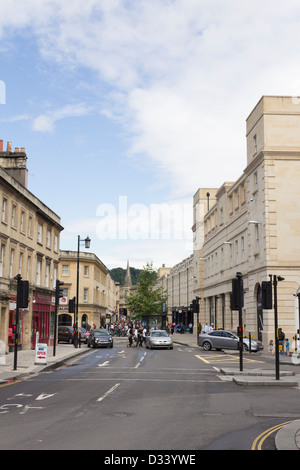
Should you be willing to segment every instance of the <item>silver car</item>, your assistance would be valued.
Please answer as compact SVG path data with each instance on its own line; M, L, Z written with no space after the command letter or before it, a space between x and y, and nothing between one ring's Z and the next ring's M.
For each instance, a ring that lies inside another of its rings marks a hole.
M158 348L164 348L173 349L173 341L171 336L164 330L151 330L149 336L146 336L146 348L151 348L149 349Z
M239 340L238 336L233 333L229 331L223 330L215 330L211 332L206 334L200 334L198 340L198 345L202 347L206 351L213 349L220 350L225 349L234 350L238 350ZM264 348L261 342L257 340L251 340L251 351L255 352ZM244 351L250 351L249 339L245 337L243 340L243 347Z

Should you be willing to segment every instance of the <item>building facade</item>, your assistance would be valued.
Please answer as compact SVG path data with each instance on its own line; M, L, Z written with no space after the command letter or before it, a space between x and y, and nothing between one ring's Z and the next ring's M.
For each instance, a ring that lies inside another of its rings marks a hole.
M265 347L270 339L275 339L274 324L274 309L262 309L262 282L272 280L281 276L285 280L277 284L278 323L292 343L292 338L299 327L299 316L298 295L300 291L300 207L299 203L300 197L300 106L292 97L263 96L246 120L247 156L247 166L238 180L232 183L224 183L214 194L215 202L201 219L195 221L198 226L203 223L203 244L198 247L204 264L203 272L198 270L198 275L203 277L203 285L200 317L202 322L207 321L222 328L236 330L238 323L238 312L230 309L230 294L232 290L232 280L239 271L243 276L244 299L243 320L246 335L249 331L264 342Z
M30 349L35 347L36 333L39 333L39 340L48 344L52 344L54 335L54 312L55 308L54 288L58 273L60 233L62 229L59 216L50 209L27 189L27 157L24 148L12 150L9 142L3 152L3 141L0 139L0 202L2 211L0 225L0 340L4 342L6 351L13 346L13 338L12 329L15 322L16 313L17 285L16 276L21 274L22 280L29 280L29 304L28 309L22 309L19 313L19 348Z
M95 327L105 326L118 311L119 296L118 292L119 288L111 278L108 269L94 253L80 252L79 255L78 323L79 327ZM63 289L64 295L60 302L58 313L58 326L72 326L75 322L74 313L69 312L69 300L76 297L77 287L77 251L65 251L61 250L59 258L60 259L59 270L59 280L64 282Z

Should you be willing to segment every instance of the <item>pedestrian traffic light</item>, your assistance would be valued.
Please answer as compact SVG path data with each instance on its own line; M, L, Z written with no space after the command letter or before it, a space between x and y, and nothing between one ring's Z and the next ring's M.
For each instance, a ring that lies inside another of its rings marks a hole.
M265 309L271 309L273 308L272 303L272 282L270 281L262 281L262 308Z
M19 283L18 300L18 304L19 308L28 308L29 287L29 282L20 280Z

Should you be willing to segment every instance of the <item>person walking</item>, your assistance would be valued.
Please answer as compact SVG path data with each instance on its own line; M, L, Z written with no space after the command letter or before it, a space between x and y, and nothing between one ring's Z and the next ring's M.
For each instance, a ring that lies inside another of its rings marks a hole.
M130 348L132 347L133 337L133 330L131 326L128 330L128 342L129 340L127 347L131 347Z

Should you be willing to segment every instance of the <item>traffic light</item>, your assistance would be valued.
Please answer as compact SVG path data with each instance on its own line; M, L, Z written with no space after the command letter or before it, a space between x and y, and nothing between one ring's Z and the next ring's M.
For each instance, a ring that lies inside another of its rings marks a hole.
M63 297L63 288L59 287L65 284L63 283L65 282L62 282L58 280L56 280L56 297L58 300Z
M69 313L75 313L75 296L74 298L69 300Z
M18 300L18 304L19 308L28 308L29 287L29 282L20 280L19 283Z
M237 329L237 335L239 338L243 338L244 335L243 332L244 327L242 327L238 326Z
M272 309L272 282L270 281L262 281L262 308L265 309Z
M230 295L230 304L231 310L238 310L244 306L243 282L243 280L240 275L239 277L232 279L232 292Z

